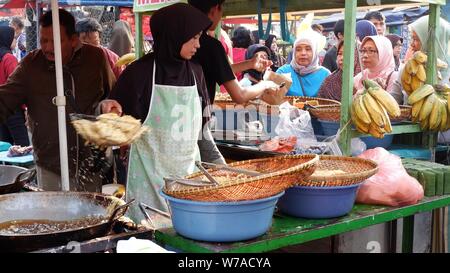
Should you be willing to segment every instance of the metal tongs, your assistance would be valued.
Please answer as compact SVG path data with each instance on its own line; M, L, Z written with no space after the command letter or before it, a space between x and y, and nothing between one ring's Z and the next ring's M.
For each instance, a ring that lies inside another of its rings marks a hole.
M221 170L231 171L232 172L239 173L251 176L258 176L262 174L261 172L247 170L238 168L230 167L226 165L218 164L203 162L199 162L197 161L196 163L197 167L202 171L203 168L204 171L207 172L203 167L203 166L214 169ZM201 170L199 166L201 166Z
M250 176L258 176L263 174L259 172L235 168L220 164L209 163L205 162L196 161L195 163L199 170L206 176L209 181L188 179L180 178L166 177L162 179L165 181L166 188L170 188L174 183L178 183L184 185L198 187L211 186L211 185L215 186L219 186L220 184L208 171L205 167L214 169L219 170L224 170L244 174Z

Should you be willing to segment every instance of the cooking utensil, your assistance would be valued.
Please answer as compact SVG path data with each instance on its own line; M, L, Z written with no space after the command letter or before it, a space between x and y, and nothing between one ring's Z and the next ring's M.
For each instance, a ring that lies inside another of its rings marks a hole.
M21 190L24 186L26 184L30 182L35 179L36 175L36 169L32 168L33 169L28 169L21 167L9 165L0 165L0 194L4 194L17 192Z
M167 177L162 179L165 181L166 188L171 188L171 186L175 183L177 183L190 186L199 187L206 186L210 186L212 183L210 181L198 180L193 180L181 178L175 178Z
M139 206L146 219L151 226L151 229L156 230L158 226L156 225L155 221L153 221L152 217L148 214L147 210L151 210L151 211L163 216L164 217L170 220L171 220L171 215L158 209L152 207L146 204L141 202Z
M91 219L94 217L103 220L90 224L49 232L20 234L18 233L10 234L0 231L0 252L5 251L11 252L12 251L22 252L64 245L72 241L77 241L79 242L106 235L115 223L126 211L126 207L118 208L113 218L112 211L110 206L119 207L125 203L124 201L114 197L95 193L81 192L23 192L3 195L0 195L0 223L18 222L25 221L32 223L44 220L47 222L67 222L72 223L76 221Z
M213 163L201 162L201 164L207 167L216 169L221 170L231 171L232 172L239 173L251 176L257 176L263 174L263 173L255 171L240 169L241 168L236 168L230 167L226 165L215 164Z
M217 182L209 173L202 165L200 161L195 161L195 164L197 167L205 176L206 177L214 184L217 186L221 184Z

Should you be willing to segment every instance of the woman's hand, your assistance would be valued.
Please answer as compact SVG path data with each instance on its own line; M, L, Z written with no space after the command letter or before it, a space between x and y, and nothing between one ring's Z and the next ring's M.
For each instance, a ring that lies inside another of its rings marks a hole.
M112 112L118 114L120 117L122 114L122 108L120 104L115 100L114 100L107 99L100 102L101 112L104 113L110 113Z

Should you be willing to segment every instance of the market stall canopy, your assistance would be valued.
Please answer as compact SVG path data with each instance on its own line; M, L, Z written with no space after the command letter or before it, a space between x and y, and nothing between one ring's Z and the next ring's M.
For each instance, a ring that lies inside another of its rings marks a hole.
M73 5L80 6L110 6L133 7L133 0L59 0L58 2L59 6L75 6ZM33 7L37 1L34 0L0 0L0 9L4 9L23 8L25 7L26 3L32 4ZM41 3L50 4L50 0L43 0L37 2Z
M233 15L248 15L255 14L259 1L261 5L261 13L276 13L283 9L287 12L293 12L303 10L308 10L310 11L328 9L340 9L344 8L345 0L332 0L328 1L306 0L301 1L295 0L274 0L270 1L254 0L227 0L224 4L224 16ZM382 5L387 5L415 3L434 4L445 5L446 0L424 0L420 1L398 0L357 0L357 7L374 7Z
M386 18L386 25L391 26L402 25L406 22L413 21L418 18L427 14L428 12L428 7L427 6L423 7L416 7L410 8L403 10L391 10L380 11ZM327 32L333 29L336 22L341 19L344 19L344 13L335 13L323 19L315 20L313 23L322 25ZM357 20L361 20L365 16L366 12L357 12L356 17Z

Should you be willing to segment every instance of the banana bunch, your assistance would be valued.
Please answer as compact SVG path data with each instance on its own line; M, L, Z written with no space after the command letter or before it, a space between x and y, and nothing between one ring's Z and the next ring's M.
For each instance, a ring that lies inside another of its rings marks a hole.
M365 89L363 94L357 96L353 101L351 109L351 115L352 121L358 131L363 133L367 133L377 138L383 138L385 133L391 133L392 129L390 117L399 117L401 113L399 105L391 95L380 87L378 84L370 80L364 80L363 82Z
M129 53L120 57L116 63L115 64L116 67L120 67L124 65L127 65L131 63L136 60L136 56L135 53Z
M401 81L403 88L407 93L409 95L422 86L426 80L426 75L425 64L427 60L427 55L419 51L414 53L413 57L406 63L401 75Z
M448 104L448 93L449 89L445 88L439 92L436 92L435 88L429 84L425 84L410 95L407 102L412 106L412 122L419 122L421 127L423 130L440 131L447 131L450 127L450 122Z

